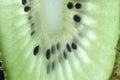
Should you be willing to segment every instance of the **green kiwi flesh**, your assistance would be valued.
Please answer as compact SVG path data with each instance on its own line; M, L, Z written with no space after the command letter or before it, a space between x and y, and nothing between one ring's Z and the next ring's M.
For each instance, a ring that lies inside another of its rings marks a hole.
M3 61L3 65L6 75L6 80L108 80L112 72L115 60L116 52L116 48L119 36L119 0L61 0L27 0L27 2L23 2L23 4L21 0L0 0L0 11L1 9L0 16L0 49L2 52ZM80 9L76 8L78 2L82 5ZM72 4L68 5L70 1Z

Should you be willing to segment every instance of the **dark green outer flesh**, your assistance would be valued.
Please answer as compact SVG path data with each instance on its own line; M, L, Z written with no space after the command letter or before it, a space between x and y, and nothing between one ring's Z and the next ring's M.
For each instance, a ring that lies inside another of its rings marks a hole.
M117 52L116 57L116 58L114 67L113 72L110 78L110 80L120 80L120 36L119 39L116 49L116 54Z

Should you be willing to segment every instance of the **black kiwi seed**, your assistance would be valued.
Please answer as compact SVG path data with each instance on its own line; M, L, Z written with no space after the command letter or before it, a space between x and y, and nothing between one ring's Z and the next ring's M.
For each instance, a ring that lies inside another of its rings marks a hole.
M69 52L71 52L71 48L69 44L67 42L66 47Z
M47 67L47 73L51 72L50 71L50 64L48 62Z
M75 6L76 9L80 9L81 8L81 4L80 3L76 3Z
M32 16L30 16L29 15L28 20L32 19Z
M64 58L67 59L67 56L65 50L63 53Z
M32 31L31 34L31 36L36 32L34 31Z
M24 8L25 13L26 12L28 12L31 8L32 7L26 6Z
M55 47L54 44L51 48L51 51L54 55L55 51Z
M68 10L69 9L72 9L73 7L73 3L71 2L70 1L67 5Z
M50 57L50 50L49 48L46 52L46 58L49 59Z
M74 15L73 19L75 20L73 21L80 22L81 18L79 15Z
M74 43L72 43L71 46L73 49L77 49L77 45Z
M56 63L52 62L52 70L56 69L55 68L55 64Z
M2 66L2 62L0 60L0 68Z
M0 80L5 80L5 78L4 71L2 70L0 70Z
M28 2L26 0L22 0L22 4L24 5Z
M60 43L58 41L57 46L57 50L60 50Z
M37 54L39 51L39 45L35 47L34 50L33 54L36 55L37 55Z
M32 28L34 25L34 23L32 23L31 26Z

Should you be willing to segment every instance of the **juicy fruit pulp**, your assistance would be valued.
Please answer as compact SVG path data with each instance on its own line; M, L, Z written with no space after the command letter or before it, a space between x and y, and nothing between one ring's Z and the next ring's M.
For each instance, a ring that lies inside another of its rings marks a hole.
M118 19L119 13L118 14L119 8L119 0L114 1L112 0L106 1L108 0L102 0L98 1L94 0L87 1L79 0L70 0L72 1L64 0L31 0L25 1L27 0L22 0L23 2L19 0L11 1L13 0L1 0L0 7L1 12L0 15L0 43L2 52L4 64L4 68L6 72L7 78L9 80L34 80L32 79L39 80L108 80L111 74L113 68L115 57L115 50L117 42L119 35Z

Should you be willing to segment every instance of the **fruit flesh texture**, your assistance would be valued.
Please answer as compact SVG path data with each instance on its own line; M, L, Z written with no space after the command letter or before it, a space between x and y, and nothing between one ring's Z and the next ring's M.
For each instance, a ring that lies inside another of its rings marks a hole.
M46 66L48 62L45 57L44 50L39 52L40 54L36 56L33 56L33 50L35 45L40 43L42 44L43 43L39 40L38 35L34 35L38 37L31 37L30 34L31 30L30 26L30 22L28 22L27 18L29 14L25 13L23 10L23 5L22 5L20 0L13 1L9 0L2 0L0 4L0 11L1 9L0 18L0 43L1 47L0 47L3 54L4 68L6 72L7 78L9 80L34 80L32 79L39 80L57 80L55 79L65 80L69 79L70 80L80 80L78 79L85 80L107 80L109 77L112 71L114 63L115 57L116 52L115 49L117 43L119 31L119 27L118 26L119 22L118 15L119 17L118 10L118 6L119 1L118 0L114 1L113 0L109 0L109 4L107 0L96 1L92 0L88 1L90 2L84 1L80 1L82 2L87 6L85 12L84 9L82 15L83 22L87 27L88 28L82 29L87 31L83 32L82 31L83 36L87 36L81 41L84 44L88 43L89 45L90 46L84 45L82 46L85 47L86 51L84 50L80 47L79 48L76 52L72 52L72 54L69 60L62 63L57 63L57 70L56 70L50 74L46 73ZM70 28L71 35L76 35L76 33L71 32L74 28L75 25L79 26L83 24L73 24L72 20L71 23L69 24L65 24L64 26L69 26L65 28L63 29L68 30L68 27L73 26L71 30ZM44 44L45 45L49 46L51 42L51 45L55 40L51 41L49 36L43 35L46 37L48 37L48 41L43 42ZM39 30L41 28L38 21L37 20L37 15L34 20L38 24L37 27L38 31L37 31L39 35L42 35ZM46 32L50 32L51 31L47 28L45 29L43 27L41 31ZM66 14L68 19L70 19L73 14ZM46 23L50 23L44 17L43 24ZM74 54L76 53L78 55L82 56L82 57L78 59ZM61 37L60 40L62 41L66 41L66 39L71 37L69 37L65 38L65 39ZM40 4L38 0L36 0L34 3ZM67 33L63 33L63 34L58 33L60 36L64 34L66 36ZM40 13L40 11L36 10L37 13L32 13L35 14ZM52 35L54 35L54 33L50 33ZM62 21L60 25L63 23ZM47 2L46 5L47 7ZM73 73L70 72L72 71Z

